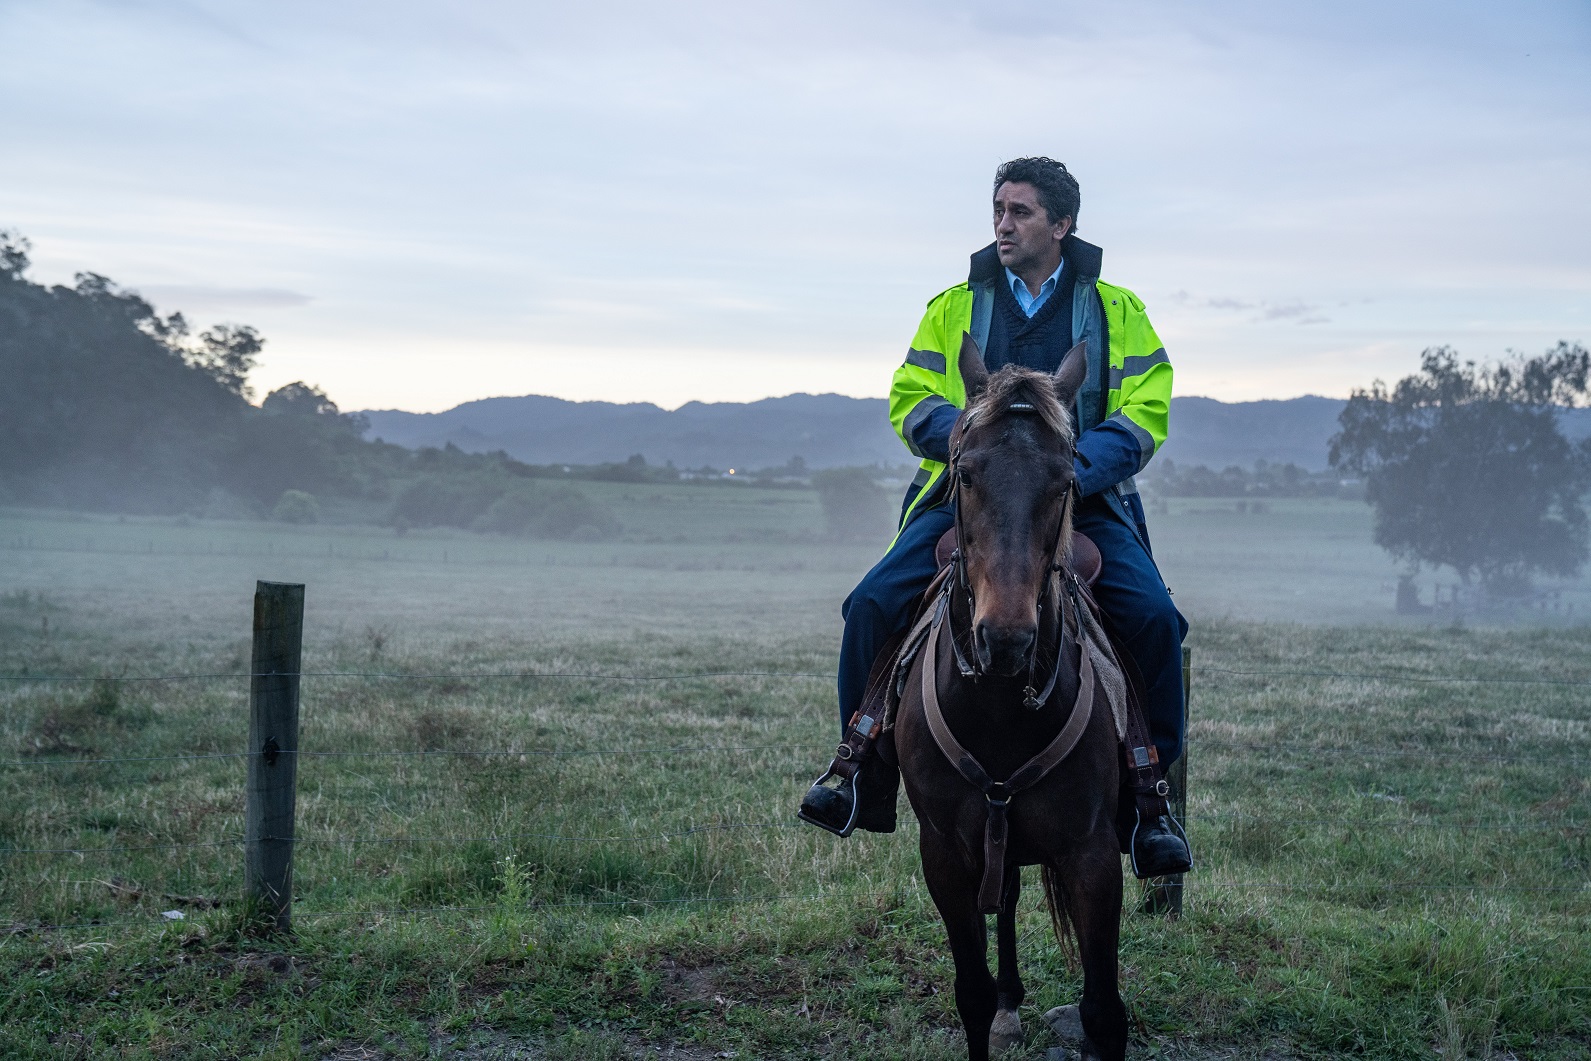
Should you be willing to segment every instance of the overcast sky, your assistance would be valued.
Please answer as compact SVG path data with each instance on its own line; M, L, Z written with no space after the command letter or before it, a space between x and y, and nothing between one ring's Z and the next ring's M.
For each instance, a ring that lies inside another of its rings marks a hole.
M929 296L965 278L967 255L989 241L989 177L1004 158L1043 153L1065 160L1082 183L1080 235L1105 247L1105 277L1140 294L1177 367L1177 392L1235 400L1328 393L1411 372L1423 347L1446 343L1477 359L1591 337L1591 2L1075 3L609 3L0 0L0 223L33 239L35 279L56 283L93 269L198 322L252 322L270 340L254 382L260 392L298 378L323 385L344 408L442 409L475 397L528 393L623 401L745 400L800 391L882 396Z

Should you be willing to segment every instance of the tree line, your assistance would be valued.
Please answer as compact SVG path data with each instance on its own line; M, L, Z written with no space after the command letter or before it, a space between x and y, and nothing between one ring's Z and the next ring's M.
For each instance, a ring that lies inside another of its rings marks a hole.
M1232 465L1218 471L1203 465L1182 465L1168 458L1157 458L1136 481L1148 497L1228 498L1363 498L1362 486L1357 479L1347 479L1338 471L1312 472L1290 462L1279 464L1259 460L1250 468Z
M452 447L417 451L363 438L364 418L342 413L327 393L301 380L272 391L254 406L248 379L266 340L248 325L219 324L195 333L181 312L162 317L146 299L93 272L78 273L72 286L39 284L27 277L30 244L15 232L0 232L0 431L0 504L150 513L221 512L302 522L318 519L325 503L352 502L399 528L451 525L547 537L608 537L619 530L611 512L570 486L533 483L544 473L499 454L467 454Z

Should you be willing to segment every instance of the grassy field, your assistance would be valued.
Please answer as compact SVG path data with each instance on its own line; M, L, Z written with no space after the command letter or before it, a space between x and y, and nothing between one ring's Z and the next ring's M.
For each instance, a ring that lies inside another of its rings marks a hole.
M621 542L581 544L515 541L464 534L0 515L0 676L0 1057L952 1058L962 1056L943 939L918 875L910 812L899 835L838 840L793 824L793 804L832 743L832 684L826 677L686 677L708 671L831 674L840 599L880 548L825 544L813 495L802 491L582 484L612 505L627 529ZM1582 683L1591 683L1591 633L1561 613L1541 628L1460 628L1391 616L1393 568L1370 543L1362 505L1281 501L1256 514L1219 501L1177 501L1155 523L1157 550L1194 631L1190 833L1200 862L1181 922L1125 915L1122 986L1134 1013L1138 1057L1591 1058L1591 709ZM306 654L304 679L295 938L265 943L240 932L243 679L53 682L51 676L231 675L247 668L248 600L256 577L307 583ZM1022 915L1031 1057L1050 1045L1036 1014L1075 997L1079 987L1030 889Z

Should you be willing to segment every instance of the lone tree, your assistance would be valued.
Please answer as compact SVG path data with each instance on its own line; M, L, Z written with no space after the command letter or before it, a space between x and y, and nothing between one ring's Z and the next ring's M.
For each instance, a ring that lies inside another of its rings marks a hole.
M1574 575L1588 557L1588 518L1581 499L1591 482L1591 439L1574 444L1560 431L1559 413L1587 399L1591 357L1581 345L1562 342L1541 356L1478 366L1443 346L1424 351L1420 372L1403 379L1389 392L1381 381L1352 395L1339 420L1341 430L1331 440L1331 466L1364 476L1367 501L1375 507L1375 542L1415 570L1422 565L1452 567L1466 584L1477 579L1490 595L1518 594L1528 588L1531 574Z

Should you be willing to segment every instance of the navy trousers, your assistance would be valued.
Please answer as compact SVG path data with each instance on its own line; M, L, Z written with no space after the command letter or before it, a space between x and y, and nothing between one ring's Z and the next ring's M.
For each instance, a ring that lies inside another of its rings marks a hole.
M1104 566L1093 591L1113 636L1128 650L1144 682L1144 715L1164 768L1183 753L1184 713L1180 647L1188 625L1175 607L1143 540L1098 497L1084 499L1074 514L1074 526L1099 546ZM917 515L841 605L845 624L839 664L838 685L841 735L862 700L873 663L883 644L912 620L911 607L935 575L934 545L954 521L951 509L941 507Z

